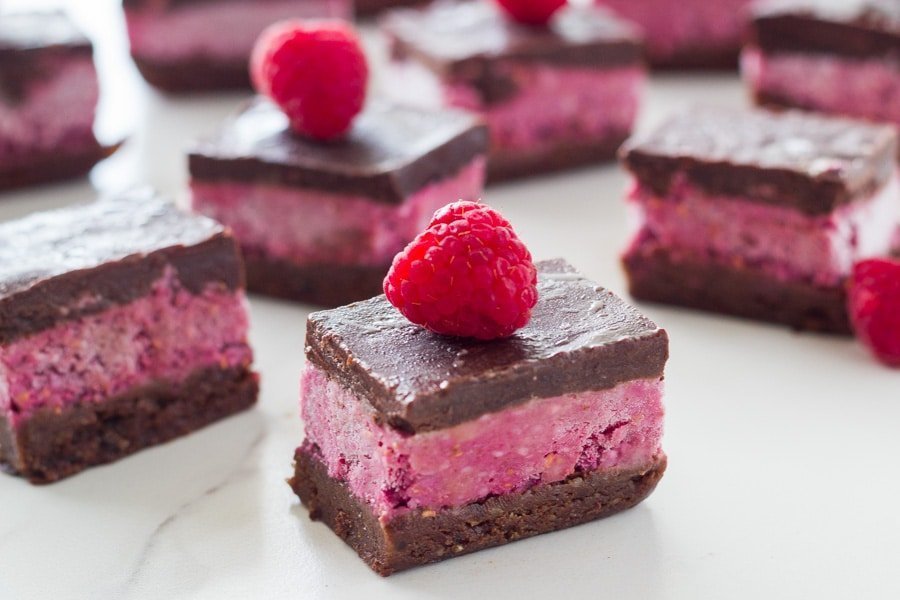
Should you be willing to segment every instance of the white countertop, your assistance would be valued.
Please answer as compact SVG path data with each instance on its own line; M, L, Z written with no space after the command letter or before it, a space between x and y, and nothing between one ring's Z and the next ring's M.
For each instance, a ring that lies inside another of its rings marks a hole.
M664 443L671 466L656 492L639 507L613 518L381 579L322 524L311 522L285 483L301 433L297 399L307 307L253 297L253 337L264 390L257 408L182 439L50 486L34 487L15 477L0 475L0 600L202 598L217 599L412 598L555 598L582 595L615 599L782 598L884 598L900 596L900 481L893 472L900 450L900 374L877 365L852 341L657 306L642 308L670 332L672 355L667 372L667 431ZM133 130L128 146L92 174L94 187L114 190L135 182L148 182L169 193L183 195L186 176L182 148L191 137L211 131L242 97L171 101L145 88L122 53L122 37L114 14L115 0L70 0L87 26L101 35L107 100L103 109L103 127L112 133ZM537 258L564 257L602 284L622 293L625 284L616 258L626 236L622 195L626 177L613 165L488 190L487 200L505 212ZM693 102L742 104L746 101L736 76L658 77L650 86L641 127L654 123L670 110ZM96 196L96 190L85 181L5 195L0 206L0 220Z

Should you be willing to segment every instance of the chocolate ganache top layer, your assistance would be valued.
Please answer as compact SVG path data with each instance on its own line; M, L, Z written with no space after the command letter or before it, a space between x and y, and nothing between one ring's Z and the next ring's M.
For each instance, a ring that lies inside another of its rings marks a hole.
M894 173L898 139L893 127L790 111L779 113L756 110L699 107L676 115L649 134L633 138L620 150L625 164L641 183L663 197L680 176L711 194L746 198L757 202L792 207L809 214L828 214L837 207L866 197L884 185Z
M307 326L307 359L372 405L379 420L405 432L419 432L449 427L535 398L606 389L632 379L662 377L668 354L667 333L612 293L587 280L561 259L539 263L539 299L529 324L508 339L485 342L439 336L409 322L382 296L340 308L311 314Z
M190 154L189 163L192 179L199 181L231 181L319 189L327 192L365 197L382 203L401 204L411 194L431 183L456 174L459 170L487 152L488 136L486 127L478 117L461 111L449 110L433 111L401 106L378 100L372 101L357 118L345 139L333 142L321 142L300 137L290 131L287 118L273 103L258 99L228 122L218 134L195 145Z
M413 57L443 78L467 83L476 87L486 102L498 101L509 95L514 84L506 75L503 62L533 62L575 67L607 68L640 64L643 50L642 36L635 26L600 8L570 5L560 11L546 27L534 27L516 23L491 1L481 0L473 2L436 2L424 8L393 11L382 20L382 27L390 38L395 56L399 58Z
M777 0L754 5L752 35L755 44L767 52L814 53L835 54L853 58L890 58L900 61L900 2L893 0Z
M88 204L33 214L22 219L0 224L0 343L50 327L61 321L79 318L146 295L168 266L173 267L180 283L192 293L200 293L211 283L233 290L243 285L243 271L235 241L223 226L208 218L183 212L168 200L146 189L140 189Z

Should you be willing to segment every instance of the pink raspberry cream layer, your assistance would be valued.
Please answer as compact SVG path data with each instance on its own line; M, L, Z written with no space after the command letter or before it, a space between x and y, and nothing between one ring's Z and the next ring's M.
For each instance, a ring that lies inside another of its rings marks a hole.
M682 178L673 184L668 195L662 198L648 188L635 183L628 197L635 218L637 229L627 255L639 254L657 248L664 248L670 253L692 261L749 266L781 281L803 281L826 287L839 286L850 273L854 262L865 258L888 254L900 221L900 177L896 173L887 184L871 196L843 206L826 215L811 216L790 208L755 202L748 198L712 196Z
M0 348L0 412L16 427L41 408L62 409L78 404L101 402L136 387L161 381L177 383L199 370L212 367L218 368L247 367L252 361L252 352L247 343L248 320L246 302L242 292L233 292L210 286L198 295L185 291L171 268L154 284L149 295L125 304L17 339Z
M825 55L797 53L780 53L769 55L749 46L742 54L742 73L757 97L764 102L772 101L815 111L861 118L900 125L900 61L877 59L857 60Z
M458 507L493 496L522 492L535 485L560 481L578 472L629 470L651 463L662 455L660 444L663 423L662 380L641 379L625 382L610 389L536 399L447 428L408 435L376 423L371 406L309 363L302 378L302 414L306 429L305 448L319 454L330 476L345 483L355 496L370 505L383 521L407 510Z
M210 61L230 62L240 60L248 60L257 37L269 25L281 20L295 18L350 18L352 11L349 0L257 0L250 2L239 0L221 0L194 3L184 7L163 11L152 8L126 9L125 14L132 52L137 56L160 63L176 63L186 60L201 58Z
M37 79L27 88L25 96L21 101L11 103L0 98L0 161L5 167L28 163L34 154L44 154L50 152L66 154L97 146L93 128L99 93L97 75L91 57L70 58L66 57L47 67L52 72L52 76Z
M414 193L400 205L378 202L363 196L348 196L322 190L261 183L191 181L192 208L230 227L243 249L268 257L289 261L297 265L353 265L378 267L389 264L393 257L426 226L436 210L452 200L479 200L483 186L485 159L479 156L454 175L428 185Z
M596 0L597 4L608 8L625 18L638 24L645 32L648 56L652 62L668 63L680 55L699 54L709 52L731 52L735 57L741 45L745 20L744 11L753 0L691 0L680 2L669 0Z

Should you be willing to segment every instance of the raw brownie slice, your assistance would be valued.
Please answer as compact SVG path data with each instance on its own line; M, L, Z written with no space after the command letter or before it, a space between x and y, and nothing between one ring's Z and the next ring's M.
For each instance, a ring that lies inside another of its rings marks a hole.
M51 482L185 434L254 404L257 396L257 377L250 369L252 353L247 341L248 320L240 258L235 242L222 226L204 217L186 214L148 191L137 191L91 204L38 214L0 225L0 465L36 483Z
M547 27L525 26L513 21L491 1L483 0L472 2L441 2L422 9L397 10L385 16L382 27L391 41L394 60L388 79L394 91L406 98L437 105L445 104L483 113L492 133L488 176L491 181L526 176L609 160L632 130L645 78L641 40L636 28L600 9L570 6L560 11Z
M624 163L636 179L628 198L639 217L639 227L624 257L634 297L792 325L796 328L848 333L844 283L855 260L888 253L895 228L900 220L900 189L895 162L897 135L893 127L792 112L781 113L704 108L678 115L647 136L629 142L623 151Z
M98 80L93 61L91 43L62 12L4 14L0 21L0 189L4 189L70 178L85 174L111 151L98 143L93 131L94 120L99 94Z
M477 200L482 193L487 136L486 130L475 116L455 111L434 112L375 101L357 118L344 141L326 143L309 140L290 132L287 117L268 101L257 101L226 124L216 136L195 146L189 157L193 209L231 226L244 252L250 290L284 298L333 306L378 295L393 257L426 225L433 213L450 199Z
M538 301L529 324L508 339L483 342L438 336L407 321L382 296L342 308L311 314L307 329L307 364L302 381L301 406L307 437L295 455L295 474L290 483L314 519L322 520L359 553L374 570L383 575L597 519L634 506L652 492L667 464L660 444L663 422L663 373L668 354L667 334L611 293L582 277L562 260L539 263Z
M133 58L143 77L152 85L165 91L178 93L250 87L248 64L253 45L260 33L270 24L289 18L352 18L352 0L124 0L124 9Z
M745 11L753 0L692 0L677 2L670 0L596 0L597 4L611 9L621 16L641 26L645 33L648 59L654 68L669 69L736 69L738 62L738 56L743 42L746 16Z
M783 0L763 3L754 8L752 44L744 51L743 72L759 104L792 107L900 124L900 3L896 0L846 0L839 2L804 0Z

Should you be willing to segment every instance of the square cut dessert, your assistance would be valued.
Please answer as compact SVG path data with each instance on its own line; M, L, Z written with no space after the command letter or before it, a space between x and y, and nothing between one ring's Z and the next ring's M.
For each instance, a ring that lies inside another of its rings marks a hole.
M307 328L307 363L302 379L301 409L307 437L295 455L295 474L290 483L315 520L321 520L350 545L372 569L383 575L598 519L632 507L649 495L665 471L666 457L660 446L663 424L663 374L668 355L668 334L616 296L578 274L562 260L538 263L538 298L530 323L510 338L485 342L436 335L407 321L382 297L310 315Z
M334 306L378 295L393 257L424 228L435 211L451 199L476 200L482 195L488 132L476 116L458 111L432 111L374 101L357 117L344 140L322 143L292 133L286 116L268 101L258 100L228 122L217 135L194 146L189 159L193 208L231 227L246 257L249 290L282 298Z
M652 133L629 142L623 150L624 163L635 179L627 199L637 215L637 230L623 258L633 297L791 325L795 328L850 333L845 304L845 282L856 260L887 254L900 217L900 187L896 168L897 134L893 127L790 111L779 114L756 110L701 108L675 116Z
M614 159L618 147L629 135L636 117L646 74L642 58L643 44L635 27L612 17L608 12L590 7L567 6L545 28L517 24L490 0L471 2L438 2L425 8L393 11L384 18L381 26L389 38L394 59L387 78L404 98L432 105L447 105L481 113L489 124L491 140L488 179L494 181L531 175Z
M752 39L743 56L743 73L758 103L769 106L797 108L891 123L900 125L900 3L896 0L845 0L838 2L807 0L781 0L754 5L752 25Z
M85 174L98 162L110 154L112 149L102 147L95 136L93 128L99 95L99 88L91 43L62 11L41 13L4 13L0 19L0 190L70 178Z
M746 10L753 0L692 0L677 2L670 0L596 0L597 4L613 10L620 16L637 24L645 31L647 59L654 68L667 69L736 69L744 35Z
M226 229L209 219L185 213L150 192L139 190L91 204L42 213L0 225L0 466L35 483L51 482L190 432L254 404L258 387L256 374L251 371L252 353L247 341L248 319L238 247Z
M124 11L133 60L146 81L161 90L177 93L223 89L250 88L248 65L254 42L267 26L285 19L322 18L352 18L352 0L123 0Z

